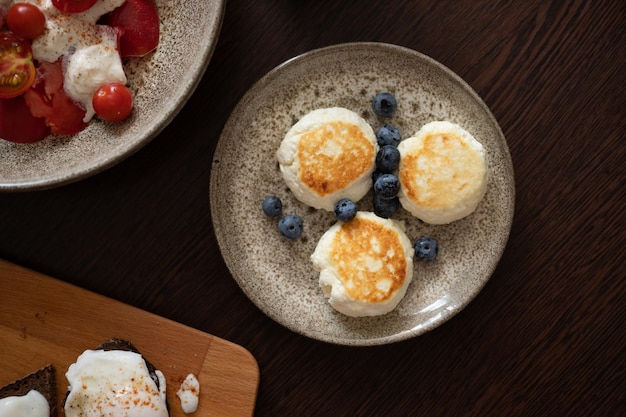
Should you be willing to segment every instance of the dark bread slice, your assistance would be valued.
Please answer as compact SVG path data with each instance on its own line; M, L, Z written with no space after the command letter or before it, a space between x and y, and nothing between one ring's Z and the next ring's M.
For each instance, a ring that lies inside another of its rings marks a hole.
M44 396L48 402L50 409L50 417L56 417L57 413L56 376L56 371L54 366L51 364L34 372L1 388L0 389L0 398L4 398L12 396L22 396L28 394L29 391L36 390Z
M141 355L146 364L149 374L152 380L156 383L157 389L161 390L160 389L160 384L158 376L156 374L156 369L153 364L148 361L131 342L121 339L113 338L107 340L99 345L95 350L101 350L110 351L115 350L128 351L136 353ZM65 404L69 391L68 391L63 401L63 407ZM169 405L166 400L166 405L169 412Z

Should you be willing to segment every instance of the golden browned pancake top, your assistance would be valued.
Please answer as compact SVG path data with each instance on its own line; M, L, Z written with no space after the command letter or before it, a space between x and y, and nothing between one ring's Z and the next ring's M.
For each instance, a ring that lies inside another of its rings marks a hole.
M299 163L298 174L302 182L313 191L322 196L344 189L370 169L375 150L374 145L365 136L358 125L338 121L323 124L302 134L298 146L298 155Z
M423 138L423 147L417 151L411 151L402 156L399 177L406 194L412 201L426 208L435 209L448 206L454 203L459 193L463 193L470 184L479 181L483 173L483 163L482 156L460 137L451 132L430 134Z
M390 298L396 290L402 286L406 278L406 270L407 262L403 247L398 237L397 232L375 221L368 219L357 218L343 224L336 234L331 246L330 253L332 262L337 268L338 276L344 284L345 292L349 297L371 303L384 301Z

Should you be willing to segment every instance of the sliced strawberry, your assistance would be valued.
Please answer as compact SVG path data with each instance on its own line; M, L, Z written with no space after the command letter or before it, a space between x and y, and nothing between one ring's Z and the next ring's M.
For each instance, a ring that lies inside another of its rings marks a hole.
M34 117L25 103L24 96L13 97L15 98L0 99L0 138L17 143L30 143L40 141L50 134L50 130L43 118Z
M63 88L63 75L61 61L55 63L41 62L39 66L38 76L33 87L24 94L25 100L33 116L45 118L46 123L51 129L52 133L60 135L69 135L77 133L88 125L83 120L85 114L85 110L78 106L65 92Z
M154 0L127 0L122 5L103 17L101 23L121 29L122 33L120 40L120 53L122 57L136 56L140 57L145 55L157 48L159 42L160 26L158 11L156 6Z

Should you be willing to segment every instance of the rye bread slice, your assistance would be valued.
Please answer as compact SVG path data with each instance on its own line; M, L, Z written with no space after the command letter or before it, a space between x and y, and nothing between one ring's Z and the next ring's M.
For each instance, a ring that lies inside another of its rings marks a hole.
M1 388L0 389L0 398L4 398L12 396L20 396L25 395L32 390L36 390L44 396L48 402L50 409L50 417L57 417L57 411L56 381L55 379L56 371L54 366L51 364L34 372Z

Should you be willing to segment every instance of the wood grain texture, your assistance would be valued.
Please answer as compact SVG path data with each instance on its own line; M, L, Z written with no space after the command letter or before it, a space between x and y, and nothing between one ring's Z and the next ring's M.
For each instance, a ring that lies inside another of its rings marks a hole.
M181 113L152 143L122 163L90 179L54 190L0 195L0 257L233 342L247 348L259 362L261 377L255 416L407 416L625 416L626 336L623 320L626 315L626 237L624 233L626 193L626 70L626 4L618 0L520 1L505 0L415 1L354 1L229 0L221 35L210 65L198 89ZM475 89L494 113L507 139L516 171L516 210L509 243L493 277L474 301L452 320L423 336L393 345L355 349L316 342L290 332L263 315L240 291L223 263L213 232L208 203L211 159L222 128L234 106L255 81L284 60L315 48L349 41L381 41L405 46L429 55L457 73Z
M2 302L0 306L0 357L2 361L0 387L49 364L55 365L59 416L68 384L64 376L68 368L84 350L93 349L108 339L116 338L130 341L165 376L171 417L184 416L176 392L187 375L194 374L201 385L197 414L229 417L253 415L259 376L258 365L250 353L240 346L169 320L7 262L0 260L0 286L2 290Z

